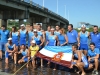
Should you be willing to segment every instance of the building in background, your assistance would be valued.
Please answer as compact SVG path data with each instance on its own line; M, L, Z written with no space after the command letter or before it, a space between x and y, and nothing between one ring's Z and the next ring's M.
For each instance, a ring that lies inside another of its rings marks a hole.
M84 25L82 24L86 25L86 29L93 28L91 27L95 26L89 23L83 22L79 22L77 26L78 30L82 29L81 28L81 25Z

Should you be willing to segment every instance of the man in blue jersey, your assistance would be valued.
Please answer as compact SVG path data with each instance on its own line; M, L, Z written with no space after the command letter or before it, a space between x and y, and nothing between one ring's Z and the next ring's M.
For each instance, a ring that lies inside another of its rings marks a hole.
M9 38L8 41L8 43L6 43L6 47L5 56L5 63L9 64L7 63L9 62L8 59L9 61L9 57L10 55L12 59L13 56L14 62L15 65L17 62L16 57L17 57L15 53L16 51L16 45L12 43L12 38Z
M47 46L55 46L59 44L58 38L57 35L54 34L54 28L51 28L51 33L48 37L47 39L48 39L46 43Z
M25 45L22 45L20 51L16 53L21 54L22 54L22 58L18 60L18 64L20 64L24 62L28 62L30 58L31 57L28 57L29 52ZM28 68L28 63L27 66Z
M9 37L9 32L10 31L6 30L6 26L3 25L1 28L0 33L0 39L1 37L0 44L0 60L2 60L2 51L5 51L5 44L6 44L8 40L7 40Z
M41 30L42 30L41 24L38 24L37 31L38 29L38 35L42 36L43 35Z
M76 30L73 29L73 25L71 24L69 24L68 27L67 35L68 39L68 45L72 45L76 43L77 43L78 38L78 34Z
M39 49L42 49L44 43L43 38L43 37L39 35L37 30L35 28L33 31L34 33L34 37L33 35L32 40L35 40L37 45L41 48Z
M97 48L95 48L95 44L94 43L90 43L90 50L88 50L88 60L90 63L94 63L95 68L94 69L92 73L94 74L98 74L98 70L99 60L99 49Z
M48 37L51 33L51 26L48 26L47 29L47 31L45 31L45 44L48 40Z
M92 68L92 64L89 64L87 59L86 56L81 52L83 51L78 50L78 45L77 44L73 44L72 47L72 54L73 52L72 57L72 63L70 67L71 68L73 68L73 66L76 66L79 70L77 73L83 72L82 73L81 75L86 75L85 71L84 70L84 69L88 69Z
M25 25L23 24L22 23L21 28L19 32L20 36L19 42L20 46L24 44L25 46L26 44L26 39L28 32L25 28Z
M49 34L50 36L51 32L51 26L48 26L47 28L47 32L46 30L45 32L47 38Z
M78 45L80 50L83 50L84 55L87 55L88 45L88 41L90 34L87 30L86 32L86 27L87 26L83 25L81 26L81 30L78 34Z
M94 26L93 28L93 32L90 33L90 36L91 42L95 43L95 47L100 49L100 33L98 31L98 26Z
M56 29L54 33L55 35L59 35L60 33L60 26L58 25L56 25Z
M30 25L30 31L28 31L28 47L30 47L30 43L32 39L32 38L34 35L33 31L33 27L34 26Z

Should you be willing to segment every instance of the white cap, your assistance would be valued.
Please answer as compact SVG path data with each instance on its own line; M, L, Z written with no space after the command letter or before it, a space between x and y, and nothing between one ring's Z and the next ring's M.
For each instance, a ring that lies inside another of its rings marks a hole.
M35 32L37 32L37 29L32 30Z
M36 41L34 40L32 40L31 43L36 43Z
M12 38L8 38L8 40L12 40Z
M26 25L22 24L19 26L23 26L26 27L24 26Z
M53 28L51 28L51 30L56 30Z
M84 23L81 27L82 29L82 27L86 27L86 25Z

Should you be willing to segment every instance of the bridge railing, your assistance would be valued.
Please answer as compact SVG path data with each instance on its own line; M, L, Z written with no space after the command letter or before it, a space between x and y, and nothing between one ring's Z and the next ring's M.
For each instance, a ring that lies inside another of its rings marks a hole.
M66 19L52 11L47 8L44 7L36 3L31 0L20 0L19 1L23 2L22 1L36 7L44 11L44 10L50 14L57 17L58 18L62 19L66 21L68 20ZM14 0L14 1L18 1L18 0Z

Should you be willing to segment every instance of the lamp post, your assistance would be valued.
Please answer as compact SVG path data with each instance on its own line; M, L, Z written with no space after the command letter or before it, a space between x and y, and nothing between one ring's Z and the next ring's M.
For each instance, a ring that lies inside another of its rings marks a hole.
M58 13L58 0L57 1L57 15Z
M44 0L43 1L43 8L44 6Z
M68 11L68 21L69 19L69 9Z
M66 17L66 4L65 6L65 19Z

